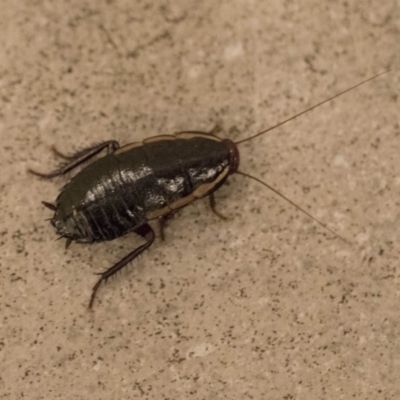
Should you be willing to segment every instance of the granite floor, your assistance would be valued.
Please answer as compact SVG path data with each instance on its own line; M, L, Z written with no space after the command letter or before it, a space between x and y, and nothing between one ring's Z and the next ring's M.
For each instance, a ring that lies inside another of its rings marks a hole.
M0 166L0 215L0 399L155 399L160 400L277 399L400 399L400 278L399 262L400 208L400 119L399 106L400 2L395 0L333 1L230 0L214 1L4 1L0 1ZM235 175L216 193L217 209L229 217L225 222L210 212L207 201L199 201L181 211L167 226L165 243L160 240L100 290L92 313L87 307L95 276L142 243L134 234L108 243L88 245L72 244L67 252L47 220L53 214L39 202L53 202L65 180L45 181L27 174L27 168L49 171L60 162L50 150L52 145L68 153L102 140L115 139L125 144L151 136L185 130L209 131L218 123L221 136L239 141L388 68L388 73L240 147L241 171L260 177L347 240L339 238L254 181Z

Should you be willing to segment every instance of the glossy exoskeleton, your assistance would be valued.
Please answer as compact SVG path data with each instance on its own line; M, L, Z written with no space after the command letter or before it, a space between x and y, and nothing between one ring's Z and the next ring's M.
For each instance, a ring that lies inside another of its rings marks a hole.
M98 274L101 276L93 288L89 305L91 309L97 291L102 283L133 260L153 243L156 235L148 222L155 219L160 221L162 239L164 223L178 210L199 199L209 196L211 208L215 213L223 218L215 209L214 193L226 180L230 174L237 173L252 178L268 187L318 223L339 236L326 226L270 186L256 178L239 171L239 153L237 145L261 135L381 75L381 73L311 107L304 111L246 139L236 142L226 139L222 139L211 133L191 131L153 137L121 147L117 141L107 141L82 150L70 157L54 150L57 155L67 160L66 164L58 170L45 174L30 170L34 174L44 178L51 178L65 174L107 149L108 154L93 161L74 176L62 189L54 204L46 202L42 203L55 212L51 222L59 236L67 239L67 248L72 241L80 243L90 243L108 241L122 236L133 231L144 239L145 243L138 247L106 271Z

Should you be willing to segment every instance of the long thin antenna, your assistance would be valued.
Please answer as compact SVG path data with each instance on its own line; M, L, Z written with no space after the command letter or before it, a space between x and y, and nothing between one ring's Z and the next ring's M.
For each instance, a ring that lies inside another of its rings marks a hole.
M253 139L266 133L276 128L285 124L290 121L295 119L300 116L326 103L352 90L370 81L375 79L380 76L390 72L390 69L380 73L361 82L323 101L318 103L299 113L269 128L254 135L239 141L235 142L237 145Z
M289 199L277 190L271 186L259 179L253 176L243 172L239 171L237 171L238 174L249 178L254 180L263 185L291 204L292 205L297 209L302 212L314 221L332 233L337 237L341 239L347 243L350 244L350 242L346 239L334 231L325 224L320 221L314 217L309 213Z

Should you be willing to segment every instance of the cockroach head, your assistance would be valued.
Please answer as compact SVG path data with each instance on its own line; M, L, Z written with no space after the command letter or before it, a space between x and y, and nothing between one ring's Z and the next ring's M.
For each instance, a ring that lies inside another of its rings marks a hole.
M235 143L229 139L224 139L224 142L227 146L229 153L229 166L230 166L229 170L229 174L232 174L237 172L239 165L240 161L239 152L237 147Z

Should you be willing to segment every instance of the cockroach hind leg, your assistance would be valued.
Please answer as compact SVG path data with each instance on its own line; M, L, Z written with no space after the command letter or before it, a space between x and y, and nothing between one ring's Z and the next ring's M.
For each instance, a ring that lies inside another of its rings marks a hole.
M29 168L27 171L29 173L39 177L39 178L46 179L51 179L64 174L64 172L60 169L55 170L48 173L44 173L38 172Z
M142 245L138 247L114 265L102 273L97 273L100 277L92 289L92 292L89 303L88 308L92 309L96 294L98 290L102 283L108 280L112 276L119 271L136 258L143 252L151 246L155 239L155 234L152 228L148 224L144 224L135 230L134 232L143 238L146 242Z
M44 179L49 179L50 177L48 176L49 174L42 173L34 170L30 168L28 168L27 171L28 173Z
M44 201L42 201L42 204L49 209L53 211L56 211L57 209L57 208L54 204Z
M90 159L91 157L96 155L104 149L106 149L108 154L112 153L120 147L119 143L114 140L109 140L98 143L92 145L81 149L72 154L66 154L61 152L54 146L51 148L54 154L59 157L69 161L72 161L83 158Z
M28 172L45 179L49 179L60 176L65 175L79 166L90 160L97 155L106 148L108 154L112 153L119 148L119 143L114 140L108 140L84 149L70 156L65 154L59 153L60 157L64 158L67 160L65 164L61 165L58 169L46 174L37 172L28 168Z
M73 155L69 155L61 152L53 145L52 147L51 145L51 151L57 156L65 160L72 160L76 158L77 157Z

